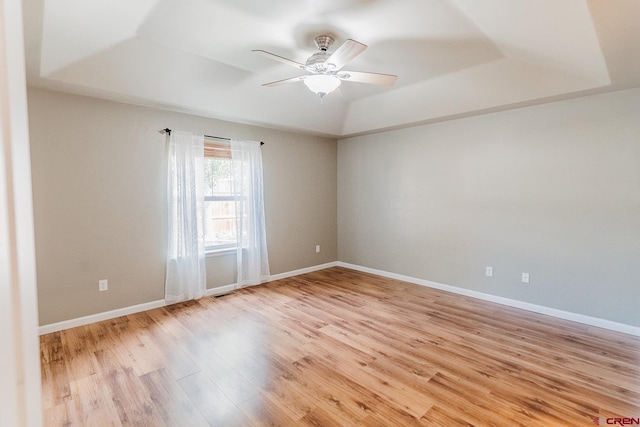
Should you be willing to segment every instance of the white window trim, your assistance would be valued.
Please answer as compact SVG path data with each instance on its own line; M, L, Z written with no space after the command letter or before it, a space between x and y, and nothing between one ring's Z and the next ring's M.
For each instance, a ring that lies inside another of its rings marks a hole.
M208 249L206 249L206 253L205 256L208 257L212 257L223 256L227 255L234 254L237 252L237 245L235 244L234 243L232 247L228 247L220 248L217 246L213 246ZM221 246L223 245L218 245Z

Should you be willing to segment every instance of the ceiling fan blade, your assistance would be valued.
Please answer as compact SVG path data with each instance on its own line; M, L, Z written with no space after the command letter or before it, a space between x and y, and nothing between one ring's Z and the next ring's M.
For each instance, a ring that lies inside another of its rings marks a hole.
M397 80L397 76L395 75L377 73L363 72L350 71L346 71L338 74L337 75L339 78L345 81L359 82L384 86L393 86Z
M268 87L272 87L277 86L288 83L292 83L300 81L301 81L307 76L297 76L299 77L295 77L266 83L261 86Z
M334 66L334 70L339 70L350 61L364 51L368 46L364 44L351 39L349 39L341 45L325 62L327 64L331 64Z
M302 69L306 69L306 65L280 56L263 50L252 50L252 52L255 52L274 60Z

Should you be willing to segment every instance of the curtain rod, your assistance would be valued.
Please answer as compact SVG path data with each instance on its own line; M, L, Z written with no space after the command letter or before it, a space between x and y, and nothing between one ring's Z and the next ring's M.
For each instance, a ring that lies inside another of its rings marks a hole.
M222 140L229 141L231 141L231 138L222 137L207 135L203 135L205 138ZM168 133L170 136L171 132L171 129L167 128L165 128L158 131L161 133ZM260 145L264 145L265 143L261 141L260 144Z

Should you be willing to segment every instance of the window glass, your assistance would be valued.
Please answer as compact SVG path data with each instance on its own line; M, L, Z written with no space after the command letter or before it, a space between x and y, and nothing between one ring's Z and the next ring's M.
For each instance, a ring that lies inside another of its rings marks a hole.
M231 177L230 173L231 159L227 157L205 157L204 162L205 190L205 244L207 251L229 248L234 248L236 244L236 233L235 202L231 193Z

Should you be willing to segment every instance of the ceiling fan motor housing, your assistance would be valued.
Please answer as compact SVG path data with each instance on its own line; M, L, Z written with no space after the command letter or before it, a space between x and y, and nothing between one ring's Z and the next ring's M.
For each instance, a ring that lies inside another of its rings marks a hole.
M331 64L325 63L331 56L327 51L330 46L334 43L334 39L330 36L326 35L317 36L314 40L316 45L320 51L314 54L306 60L306 66L312 69L315 72L324 73L332 70Z
M326 52L330 46L334 43L334 38L328 35L321 35L314 38L315 43L318 48L319 49Z

